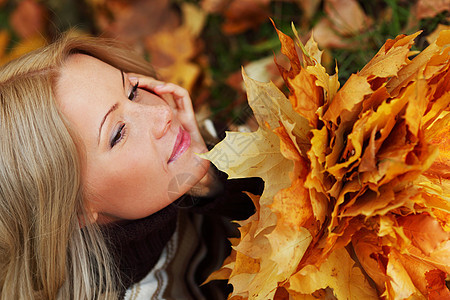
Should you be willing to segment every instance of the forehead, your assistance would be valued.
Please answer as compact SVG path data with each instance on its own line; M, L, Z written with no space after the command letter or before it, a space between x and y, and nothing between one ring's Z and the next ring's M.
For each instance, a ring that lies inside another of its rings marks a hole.
M112 66L94 57L84 54L72 54L67 58L65 62L61 68L60 77L59 83L67 84L74 80L87 83L90 82L96 82L99 77L104 76L112 75L120 71Z
M112 105L120 100L124 92L122 82L122 76L120 70L100 60L90 56L82 54L74 54L69 57L61 69L60 76L55 87L56 99L62 113L77 131L82 132L85 137L90 139L84 142L92 142L96 139L99 125L103 117Z

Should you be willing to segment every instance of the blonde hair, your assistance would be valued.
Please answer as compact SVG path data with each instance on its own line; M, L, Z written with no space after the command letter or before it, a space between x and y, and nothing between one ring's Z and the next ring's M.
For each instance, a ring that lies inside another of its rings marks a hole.
M118 283L114 264L98 226L94 224L80 228L79 215L87 217L80 177L80 163L82 155L75 145L75 135L70 126L58 109L54 91L61 67L69 56L74 53L88 54L126 72L154 75L149 63L111 40L67 35L54 43L9 63L0 69L0 287L1 299L116 299Z

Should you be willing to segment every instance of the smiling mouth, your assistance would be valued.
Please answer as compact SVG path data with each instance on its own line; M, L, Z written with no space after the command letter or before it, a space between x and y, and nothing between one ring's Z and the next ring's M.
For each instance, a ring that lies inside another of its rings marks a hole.
M191 139L190 134L181 127L180 128L180 129L176 139L172 153L168 161L168 163L172 162L176 160L189 148L191 143Z

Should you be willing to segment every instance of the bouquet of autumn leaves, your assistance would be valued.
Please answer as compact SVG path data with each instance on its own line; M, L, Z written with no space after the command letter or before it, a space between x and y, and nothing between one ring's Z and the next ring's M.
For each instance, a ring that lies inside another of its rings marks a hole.
M221 269L212 274L208 280L227 279L234 289L229 299L376 299L450 299L448 285L450 266L450 31L442 31L436 41L419 54L409 50L419 33L388 40L371 61L340 88L336 75L330 76L321 64L321 52L312 38L303 47L294 28L297 41L277 30L282 46L281 51L291 62L288 70L275 61L289 90L288 98L272 83L256 82L243 74L250 105L259 124L259 130L249 133L227 132L226 138L205 156L232 178L261 177L266 184L262 196L249 195L255 204L256 213L247 220L239 222L241 238L231 239L233 250ZM294 43L302 49L303 54L299 57Z

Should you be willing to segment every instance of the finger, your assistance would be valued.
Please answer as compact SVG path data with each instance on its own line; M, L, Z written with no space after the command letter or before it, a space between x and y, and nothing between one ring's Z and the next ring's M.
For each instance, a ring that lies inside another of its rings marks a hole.
M204 141L200 134L195 116L191 99L187 90L173 83L168 83L143 75L132 73L127 73L129 80L134 84L139 83L139 87L154 92L167 102L177 113L178 117L183 125L190 133L195 140Z
M188 91L185 89L175 84L169 83L163 84L165 85L155 87L155 92L160 93L169 93L174 96L178 109L178 116L183 125L190 133L194 139L203 143L204 143L203 139L200 133L193 108L192 102Z
M191 99L187 90L179 86L172 83L167 83L163 85L159 85L155 87L155 91L159 94L169 93L173 95L177 105L177 108L187 113L192 113L193 115L193 107Z
M140 87L146 88L152 91L153 91L156 86L165 84L164 83L164 82L151 77L145 76L139 74L133 73L127 73L128 77L128 78L132 84L136 84L138 81Z
M165 82L155 79L151 77L145 76L139 74L133 73L127 73L128 77L128 78L132 84L134 84L138 83L140 88L153 92L157 94L164 100L165 100L172 109L177 109L177 104L173 98L170 94L164 94L160 93L156 90L154 89L158 86L162 86L165 85Z

